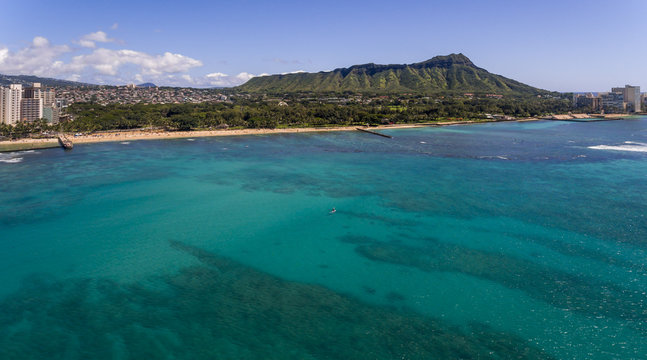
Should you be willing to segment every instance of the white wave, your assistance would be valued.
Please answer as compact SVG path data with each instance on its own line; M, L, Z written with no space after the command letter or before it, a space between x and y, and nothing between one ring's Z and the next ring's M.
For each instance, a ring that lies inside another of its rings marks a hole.
M509 158L507 156L499 155L486 156L488 155L484 156L477 156L477 158L482 159L496 159L505 160L509 160Z
M125 142L120 142L120 144L125 144L126 145L131 143L127 141L123 141Z
M23 161L23 155L28 154L37 154L41 153L35 150L25 150L23 151L19 151L3 153L0 153L0 163L19 163Z
M23 158L21 157L12 157L6 158L2 157L1 159L0 157L0 163L18 163L22 162Z
M187 139L187 141L194 141L196 140L192 138L188 138L190 139Z
M626 141L623 143L628 145L603 145L589 146L588 149L605 150L619 151L640 152L647 152L647 144L636 142Z
M420 141L421 144L426 144L426 142L424 141Z
M22 156L23 154L32 153L36 153L36 151L34 150L26 150L28 151L23 151L4 153L0 153L0 163L19 163L23 161L23 157Z

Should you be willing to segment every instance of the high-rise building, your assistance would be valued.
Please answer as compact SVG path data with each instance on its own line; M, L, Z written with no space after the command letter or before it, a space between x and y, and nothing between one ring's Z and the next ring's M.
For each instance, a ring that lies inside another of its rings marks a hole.
M59 123L60 116L60 112L58 108L56 107L44 106L43 109L43 115L42 117L50 124L55 124Z
M628 110L635 112L641 112L641 98L640 87L636 86L626 85L623 93L624 97L624 101L627 102L627 106Z
M627 103L624 100L623 94L613 91L609 93L600 93L600 105L605 111L610 112L625 112Z
M4 105L5 89L2 87L0 87L0 124L3 124L4 122L4 109L5 103Z
M23 101L21 119L27 121L34 121L43 118L44 111L48 116L47 118L51 123L54 119L54 112L51 108L56 106L55 91L52 89L47 89L41 86L41 83L33 83L32 86L24 88ZM45 108L49 108L51 110L45 110Z
M601 106L607 110L627 112L641 112L641 98L640 87L638 86L625 85L625 87L613 87L611 93L601 94L600 96Z
M575 98L575 106L578 107L585 108L589 111L600 111L600 97L595 97L592 93L588 93L585 95L580 95Z
M56 107L56 94L54 89L50 88L46 89L42 92L43 103L45 105L43 106Z
M20 121L22 90L22 85L18 84L13 84L6 88L0 88L0 122L6 124L15 124Z
M23 98L21 104L21 120L30 122L39 120L39 119L43 118L43 98Z
M24 88L23 97L26 98L43 98L43 93L42 95L43 90L41 86L41 83L33 83L32 86L26 87Z

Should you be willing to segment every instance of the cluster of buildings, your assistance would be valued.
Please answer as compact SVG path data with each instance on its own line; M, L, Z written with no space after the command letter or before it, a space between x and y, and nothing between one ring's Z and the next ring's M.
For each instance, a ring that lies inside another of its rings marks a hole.
M25 87L19 84L13 84L6 88L0 86L0 123L12 125L22 121L27 122L32 122L44 119L51 124L59 123L60 113L65 102L56 99L56 93L54 89L42 87L40 83L33 83L33 86Z
M133 85L122 86L72 87L54 89L45 87L38 83L33 83L32 86L24 86L20 84L13 84L6 87L0 87L0 124L7 124L14 125L20 122L31 122L44 119L51 124L56 124L64 117L63 113L68 104L79 102L91 102L103 105L114 104L166 104L220 102L229 101L228 97L212 89L174 88L140 87Z
M573 99L573 103L574 107L582 107L590 109L592 111L603 111L616 113L633 112L641 112L642 104L647 101L647 95L641 94L639 86L626 85L625 87L612 88L611 92L598 93L596 96L592 93L582 94L574 94Z
M69 103L84 102L92 102L103 105L114 104L168 104L191 103L216 102L228 101L228 97L213 89L178 88L140 87L132 84L125 86L117 86L81 87L61 89L58 96Z

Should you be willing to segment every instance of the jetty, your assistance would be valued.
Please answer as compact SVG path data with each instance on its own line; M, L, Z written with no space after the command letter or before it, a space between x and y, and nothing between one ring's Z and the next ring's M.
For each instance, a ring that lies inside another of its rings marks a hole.
M73 149L73 145L72 141L67 138L64 134L60 134L59 136L58 134L58 141L62 148L66 150L70 150Z
M392 138L392 136L388 135L373 131L357 127L356 130L367 133L384 137L388 138Z

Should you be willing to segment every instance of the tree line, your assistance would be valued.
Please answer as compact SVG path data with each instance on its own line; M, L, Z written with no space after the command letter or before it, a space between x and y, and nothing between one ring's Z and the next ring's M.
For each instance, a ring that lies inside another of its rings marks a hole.
M128 105L118 104L103 105L92 103L75 103L66 109L73 120L50 126L43 122L21 123L14 126L0 125L0 134L4 136L19 137L32 133L40 133L45 131L86 132L121 129L158 128L169 130L193 130L221 128L264 128L341 126L394 123L419 123L449 120L482 119L487 114L501 114L517 117L539 116L551 113L564 113L572 110L571 102L564 98L513 97L501 99L478 98L472 99L463 97L433 98L416 96L406 97L386 97L371 99L370 101L344 98L324 99L313 97L308 98L286 95L278 101L261 97L239 97L233 103L141 104Z

